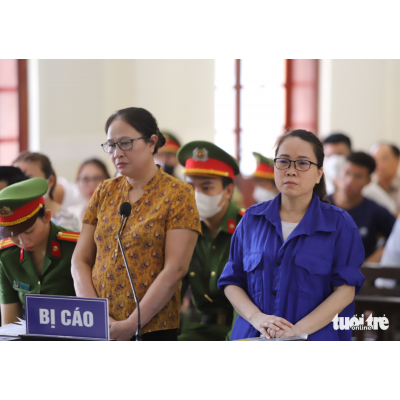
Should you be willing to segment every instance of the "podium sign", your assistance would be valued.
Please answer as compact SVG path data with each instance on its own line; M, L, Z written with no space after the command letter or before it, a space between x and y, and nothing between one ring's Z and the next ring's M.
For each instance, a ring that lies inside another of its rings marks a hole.
M25 294L26 318L26 335L54 336L70 338L76 338L102 340L109 340L109 332L108 299L98 298L86 298L63 296L39 295Z

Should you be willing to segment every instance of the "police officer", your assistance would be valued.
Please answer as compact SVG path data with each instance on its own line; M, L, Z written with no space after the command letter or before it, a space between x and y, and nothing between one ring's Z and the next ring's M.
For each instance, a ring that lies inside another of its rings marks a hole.
M233 157L212 143L204 141L195 141L182 146L177 155L179 163L184 166L185 181L195 188L196 204L201 218L202 236L198 239L188 273L183 281L181 298L183 298L189 285L191 289L191 299L194 307L187 312L191 315L183 316L179 340L224 340L231 329L233 317L233 309L223 292L219 291L217 287L217 282L229 257L230 243L232 235L244 213L244 209L240 209L231 199L234 189L233 179L239 172L238 164Z
M22 316L22 307L25 303L25 294L46 294L70 296L75 296L73 280L71 274L71 259L79 234L71 231L67 231L51 222L51 212L45 209L45 200L43 196L48 191L48 185L46 180L42 178L33 178L5 187L0 193L0 298L2 321L2 325L14 322L16 318Z
M252 179L255 185L255 188L253 192L253 196L254 200L258 203L271 200L278 194L278 190L276 187L274 179L274 161L258 153L252 152L257 162L257 166L256 171L252 174Z
M155 156L155 160L157 164L160 164L164 171L168 174L177 178L179 178L176 173L176 166L178 165L177 156L176 156L178 151L181 146L179 140L172 133L163 131L162 133L166 140L165 145L160 148Z

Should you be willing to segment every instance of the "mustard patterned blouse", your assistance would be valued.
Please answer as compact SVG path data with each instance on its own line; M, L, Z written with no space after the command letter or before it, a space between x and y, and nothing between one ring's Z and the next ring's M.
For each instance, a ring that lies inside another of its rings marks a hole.
M144 188L144 195L132 205L132 211L125 224L121 237L131 275L139 301L143 298L148 289L164 267L166 234L168 230L177 229L193 230L201 234L201 226L193 189L190 185L173 178L159 167L158 172ZM109 315L118 321L127 319L136 308L129 280L116 236L122 220L118 209L123 202L129 202L128 193L131 187L124 175L113 179L107 180L100 184L89 203L83 222L96 227L94 239L97 247L96 260L92 272L92 280L98 296L109 300ZM145 333L160 330L179 328L180 304L180 287L167 304L142 330Z

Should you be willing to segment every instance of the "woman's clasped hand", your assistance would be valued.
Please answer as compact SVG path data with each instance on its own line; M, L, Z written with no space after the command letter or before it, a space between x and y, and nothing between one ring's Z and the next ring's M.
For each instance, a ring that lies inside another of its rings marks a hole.
M268 338L275 337L279 337L287 333L291 336L298 336L296 335L292 335L293 331L293 324L283 318L272 315L268 315L261 312L257 312L251 318L250 322L263 336ZM289 337L288 335L284 337Z

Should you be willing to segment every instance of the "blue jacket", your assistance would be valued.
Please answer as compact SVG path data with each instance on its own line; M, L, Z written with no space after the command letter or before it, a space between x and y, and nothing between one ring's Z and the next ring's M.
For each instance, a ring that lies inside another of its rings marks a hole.
M225 285L236 285L244 289L252 301L263 313L282 317L294 324L307 315L332 294L334 287L346 284L354 286L358 294L364 282L364 277L359 270L364 261L364 250L357 226L347 212L334 206L321 202L318 196L314 194L304 217L284 243L283 241L280 215L281 193L272 200L255 205L248 209L238 226L232 238L229 260L218 282L218 286L221 291ZM343 331L335 330L331 321L327 326L308 336L310 340L351 340L351 329ZM259 332L245 320L239 316L233 328L231 340L260 336ZM354 317L354 301L339 314L339 317Z

